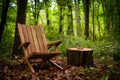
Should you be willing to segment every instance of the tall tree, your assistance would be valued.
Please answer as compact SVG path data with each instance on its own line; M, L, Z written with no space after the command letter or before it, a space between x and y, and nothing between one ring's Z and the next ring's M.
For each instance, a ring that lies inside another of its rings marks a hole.
M97 6L97 17L96 15L98 26L99 37L101 40L101 29L99 17L99 10L100 2Z
M63 26L64 14L65 2L62 0L57 0L58 7L59 11L59 27L60 25L59 30L60 35L63 31Z
M104 0L103 2L102 0L102 4L104 15L104 21L106 32L108 32L109 31L111 26L110 25L110 12L109 14L110 7L110 3L109 5L110 1L109 3L110 0Z
M95 30L94 17L94 0L92 2L93 6L92 4L92 18L93 30L93 41L95 41Z
M72 5L72 0L67 0L66 4L67 2L67 11L68 9L67 18L68 27L67 34L69 35L73 35L73 20L72 9L73 3Z
M80 7L79 9L80 0L74 0L75 12L75 17L77 28L77 36L80 36L81 31L80 24Z
M18 54L19 50L18 52L18 47L20 44L20 40L18 34L17 23L25 24L26 20L26 14L27 4L27 0L17 0L17 7L18 5L17 13L17 17L15 31L15 35L13 49L13 54L12 55Z
M84 19L85 25L84 32L85 38L86 40L89 36L89 10L90 0L82 0L83 4L84 14Z
M32 4L30 8L32 9L32 11L34 19L34 24L37 25L39 20L38 21L40 14L39 16L40 11L42 8L42 3L44 3L39 1L39 0L31 0L31 4Z
M44 0L45 7L46 13L47 25L48 28L50 28L50 10L49 12L50 1L48 0Z
M6 19L9 5L10 1L11 0L1 0L3 1L2 4L2 15L1 16L3 17L1 17L0 30L0 43L2 39L2 35L4 30L4 26L6 23Z

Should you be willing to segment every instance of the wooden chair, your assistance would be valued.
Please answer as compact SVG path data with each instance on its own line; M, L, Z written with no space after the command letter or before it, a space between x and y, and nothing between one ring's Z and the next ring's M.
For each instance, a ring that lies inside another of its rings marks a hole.
M44 32L44 28L41 24L41 26L28 26L18 23L17 25L20 38L21 42L21 45L18 47L23 49L24 57L25 58L22 58L20 65L25 64L27 64L29 68L31 71L31 72L35 73L35 71L30 61L32 59L36 59L41 58L43 62L45 61L49 61L58 67L62 69L64 69L58 65L51 60L50 59L60 54L62 52L59 52L57 48L58 46L61 42L62 41L58 41L50 43L47 44L46 37ZM53 46L54 47L54 51L50 52L48 49Z

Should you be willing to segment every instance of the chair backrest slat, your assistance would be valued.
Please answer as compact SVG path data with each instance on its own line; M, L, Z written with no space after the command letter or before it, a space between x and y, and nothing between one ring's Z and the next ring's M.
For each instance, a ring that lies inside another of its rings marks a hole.
M28 26L21 24L17 23L19 24L17 24L20 36L21 42L21 43L30 42L29 46L26 48L25 54L28 56L34 52L41 54L48 53L47 42L46 37L44 31L44 27L42 26Z
M45 53L46 52L48 52L47 43L46 37L44 31L44 27L41 25L40 27L42 38L44 46Z
M21 24L18 24L19 27L18 28L19 34L21 38L19 39L21 39L21 43L24 44L25 43L25 39L23 31L23 28ZM24 54L27 58L28 56L28 51L24 49L23 48Z
M36 32L34 26L31 26L32 34L35 46L36 51L34 52L40 52L39 45L38 44L38 40L36 36Z
M25 42L29 42L28 35L28 33L25 25L21 25L24 36ZM29 45L27 51L29 55L31 52L30 46Z
M44 51L44 47L43 42L41 38L40 28L41 27L37 26L35 28L38 40L39 46L41 53L45 52Z
M31 53L30 54L33 52L35 52L35 48L34 41L32 35L31 27L29 26L26 27L28 34L28 38L30 43L29 47L30 45Z
M30 54L35 51L34 42L33 40L31 28L28 26L27 28L26 26L26 31L28 35L27 34L28 39L28 43L29 41L30 43L28 47L28 49L30 49L29 55ZM34 45L31 45L32 44Z

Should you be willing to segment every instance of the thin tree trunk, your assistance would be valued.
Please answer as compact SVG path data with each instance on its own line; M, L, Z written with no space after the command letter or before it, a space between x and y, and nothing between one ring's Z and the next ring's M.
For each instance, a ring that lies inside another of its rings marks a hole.
M4 29L4 25L6 24L6 20L8 9L10 1L11 0L3 0L2 7L2 16L0 26L0 44L2 40L2 36Z
M39 24L38 23L38 21L40 10L38 9L38 5L37 5L39 2L39 0L35 0L34 3L31 3L34 5L32 7L34 20L35 21L35 25ZM32 2L32 0L30 1Z
M64 17L63 14L63 10L61 6L60 7L60 11L59 15L60 13L60 18L59 22L60 26L59 31L60 35L63 31L63 21Z
M86 40L89 36L89 8L90 0L82 0L83 4L84 12L84 17L85 25L84 32L85 38Z
M109 5L108 7L109 4L105 1L103 1L102 4L104 16L104 22L106 31L107 33L110 29L110 17L108 13Z
M50 28L50 24L49 13L49 2L50 4L49 0L44 0L46 13L47 24L48 30Z
M101 41L101 32L100 27L101 29L100 25L99 18L98 14L99 16L99 5L96 7L98 7L97 10L97 16L95 17L97 17L98 29L100 39Z
M59 10L59 27L60 25L59 29L59 33L62 34L63 32L63 24L64 16L63 12L64 10L64 6L65 6L63 2L62 4L62 0L57 0L57 2Z
M73 22L72 9L72 0L69 0L67 3L68 10L67 17L68 21L67 19L68 24L68 28L67 33L69 35L73 35Z
M94 0L93 1L93 16L92 14L93 21L92 19L93 27L93 43L95 40L95 31L94 20Z
M37 0L35 0L35 17L34 15L35 21L35 25L39 24L38 23L37 12Z
M74 0L75 2L75 16L77 28L77 36L80 36L81 31L80 26L80 11L79 4L79 0Z
M21 53L18 49L18 47L20 44L20 39L18 35L17 23L25 24L26 20L26 14L27 4L27 0L17 0L18 9L17 12L17 18L15 30L14 44L13 47L13 54L11 55L15 55Z
M118 30L120 30L120 0L118 0L116 1L117 7L117 22Z

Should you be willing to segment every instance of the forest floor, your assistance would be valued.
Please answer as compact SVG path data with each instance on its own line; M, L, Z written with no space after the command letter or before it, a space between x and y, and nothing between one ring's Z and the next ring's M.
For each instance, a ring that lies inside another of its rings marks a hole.
M10 64L12 63L7 64L7 63L0 59L0 80L120 80L120 73L114 74L115 75L111 74L113 73L109 74L110 72L113 68L111 68L111 66L107 67L103 64L98 63L94 61L94 67L84 68L80 66L81 67L70 66L72 65L67 65L67 59L65 58L57 58L53 59L54 63L55 61L56 63L64 68L64 70L61 70L54 66L49 64L50 63L42 65L38 64L35 66L34 67L36 71L36 73L34 74L29 71L28 67L25 66L22 68L21 69L16 66L12 65ZM117 70L115 71L120 70L119 68L120 66L115 66L114 69Z

